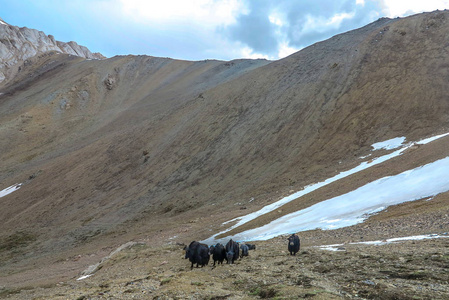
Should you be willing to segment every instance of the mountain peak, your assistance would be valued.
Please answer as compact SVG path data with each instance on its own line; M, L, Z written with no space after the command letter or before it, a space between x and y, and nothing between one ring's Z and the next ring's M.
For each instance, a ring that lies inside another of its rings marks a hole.
M87 47L79 45L75 42L71 41L67 43L58 41L51 35L47 35L43 32L25 27L19 27L10 25L0 18L0 83L12 77L17 71L18 66L26 60L37 55L50 51L54 51L61 53L73 55L89 59L104 59L105 57L99 53L92 53Z
M0 20L0 25L9 25L5 22L4 21L1 17Z

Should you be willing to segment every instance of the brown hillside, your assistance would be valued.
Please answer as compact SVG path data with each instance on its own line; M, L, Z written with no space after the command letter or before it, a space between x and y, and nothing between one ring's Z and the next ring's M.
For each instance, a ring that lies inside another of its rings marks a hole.
M219 231L221 222L253 211L311 183L325 179L358 163L360 156L368 154L373 143L404 135L410 141L449 131L449 88L447 84L449 60L449 12L436 11L401 19L381 19L364 27L313 45L282 60L270 62L264 60L208 61L193 62L143 56L123 56L97 61L51 52L29 59L15 78L0 86L0 189L19 182L24 184L19 190L0 199L0 241L12 246L1 248L0 272L12 285L33 282L32 276L19 280L20 272L62 261L70 255L109 251L112 247L133 239L146 238L158 246L174 235L186 241L206 238ZM356 188L359 183L414 167L416 160L429 161L448 154L443 147L438 152L428 148L415 158L383 167L391 169L365 174L364 180L347 181L342 189ZM99 257L95 257L71 266L74 274ZM305 205L300 201L287 209L293 210ZM322 193L331 196L339 191L331 189ZM442 200L439 209L448 209Z

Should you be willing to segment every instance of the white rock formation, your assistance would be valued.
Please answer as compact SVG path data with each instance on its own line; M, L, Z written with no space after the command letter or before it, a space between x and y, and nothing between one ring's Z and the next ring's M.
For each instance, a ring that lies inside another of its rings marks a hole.
M93 53L87 48L72 41L67 43L56 41L52 35L47 36L44 32L24 27L20 28L19 27L10 25L0 18L0 83L6 79L7 79L8 70L27 59L36 55L50 51L54 51L73 55L90 59L103 59L105 57L99 53Z

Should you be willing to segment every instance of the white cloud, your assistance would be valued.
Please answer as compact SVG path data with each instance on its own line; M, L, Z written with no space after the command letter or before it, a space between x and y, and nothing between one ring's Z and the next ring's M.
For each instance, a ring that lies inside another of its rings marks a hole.
M418 13L425 11L425 12L432 11L439 9L441 10L449 8L449 0L428 0L424 1L420 0L381 0L380 2L382 6L382 13L386 16L391 18L398 17L402 17Z
M255 52L249 47L243 47L241 49L240 48L241 58L250 59L269 59L267 60L278 59L276 58L270 57L267 55L260 54Z
M282 58L290 55L300 50L299 48L290 47L287 42L283 42L279 44L279 47L278 58Z
M343 21L346 19L350 19L354 17L355 16L355 12L351 12L353 13L343 13L334 15L333 17L329 19L326 23L327 26L339 27L342 21Z
M154 23L164 24L169 23L177 23L200 24L204 26L215 26L232 24L235 20L236 14L244 11L244 7L242 1L232 0L217 1L209 0L193 0L189 1L179 0L167 0L163 1L145 0L120 0L120 4L123 12L129 16L133 17L136 22L155 24Z
M290 55L300 50L299 48L291 47L288 42L288 38L285 29L286 26L288 26L288 22L283 14L278 11L272 11L268 18L271 23L277 26L275 33L278 41L279 41L278 46L278 51L277 56L270 57L266 55L266 58L272 60L276 60Z
M325 18L320 16L316 17L317 16L308 15L305 22L301 32L299 34L303 33L312 32L325 32L332 28L339 28L341 24L344 20L353 18L355 15L354 11L353 13L344 13L336 14L329 18Z
M426 1L356 0L344 9L337 5L330 5L328 0L323 0L307 6L299 2L281 1L277 2L233 0L194 0L190 1L178 0L94 0L89 3L90 10L95 11L100 25L116 35L108 34L123 41L119 52L109 54L144 54L194 60L209 58L223 59L227 60L237 58L264 58L275 60L291 54L313 43L330 37L341 32L362 26L382 16L395 17L425 10L427 11L449 7L449 0L441 1L430 0ZM111 43L104 43L107 47L111 50Z
M284 22L278 14L272 14L268 16L269 20L272 24L274 24L278 26L283 26L284 24Z

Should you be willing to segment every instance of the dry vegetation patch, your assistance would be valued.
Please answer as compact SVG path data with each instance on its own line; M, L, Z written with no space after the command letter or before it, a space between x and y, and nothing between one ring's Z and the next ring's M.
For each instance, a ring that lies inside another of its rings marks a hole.
M284 238L280 237L269 241L257 242L257 250L250 251L250 256L239 260L233 265L221 265L190 269L190 263L184 259L184 253L181 245L170 244L160 247L153 247L146 245L138 245L124 250L110 259L92 277L79 281L74 279L51 287L19 290L2 290L2 295L15 299L104 299L108 298L125 299L297 299L305 298L318 299L343 299L347 298L372 299L445 299L449 292L449 238L418 241L409 241L378 246L368 245L345 244L341 251L326 251L314 246L306 246L295 256L290 256L287 251L287 246Z

